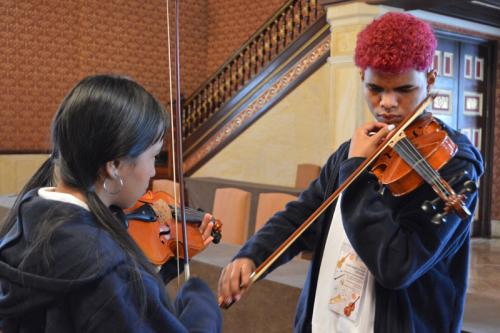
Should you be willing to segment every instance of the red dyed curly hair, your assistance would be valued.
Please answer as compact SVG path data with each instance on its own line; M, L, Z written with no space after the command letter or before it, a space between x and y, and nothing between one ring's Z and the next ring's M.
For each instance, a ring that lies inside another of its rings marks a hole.
M409 14L391 12L384 15L370 23L365 29L358 34L357 43L355 51L355 62L358 67L364 70L368 67L378 70L391 73L401 73L411 69L415 69L419 71L426 71L431 67L433 58L437 43L431 27L426 23Z

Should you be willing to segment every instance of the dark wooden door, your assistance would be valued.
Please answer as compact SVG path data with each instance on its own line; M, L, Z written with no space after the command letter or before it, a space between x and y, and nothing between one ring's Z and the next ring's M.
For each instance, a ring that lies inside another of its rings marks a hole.
M438 73L438 78L434 89L438 95L433 104L432 109L433 114L452 127L459 130L468 137L473 144L480 150L487 165L491 164L493 144L493 124L487 120L494 119L494 77L495 73L494 44L488 41L444 33L438 33L438 46L434 59L434 67ZM474 213L473 236L489 237L491 232L491 176L491 168L487 168L486 173L480 181L479 202L478 209Z

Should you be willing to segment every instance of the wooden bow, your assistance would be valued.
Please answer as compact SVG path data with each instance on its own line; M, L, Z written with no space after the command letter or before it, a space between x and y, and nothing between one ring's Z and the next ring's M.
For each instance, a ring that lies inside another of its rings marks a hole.
M168 51L169 75L170 111L171 127L171 132L173 180L179 184L179 194L175 185L174 188L174 197L175 205L179 204L179 209L175 209L180 213L175 215L175 225L176 239L178 239L178 234L177 222L181 220L184 251L184 275L186 282L190 277L190 267L189 263L187 229L185 214L185 195L182 162L182 126L181 122L180 65L179 8L179 0L175 0L175 34L176 32L175 47L176 77L176 100L175 117L174 117L172 89L173 91L172 76L171 45L170 30L170 5L169 0L166 0L167 16L167 37L168 41L167 45ZM180 275L180 267L179 258L177 255L177 265L178 275ZM177 242L177 253L179 253L178 244Z

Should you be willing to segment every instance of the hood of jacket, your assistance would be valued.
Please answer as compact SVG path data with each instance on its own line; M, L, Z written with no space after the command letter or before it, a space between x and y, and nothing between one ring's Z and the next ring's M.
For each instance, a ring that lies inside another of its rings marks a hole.
M106 231L97 227L93 215L85 209L75 205L41 198L37 194L37 190L32 190L25 195L17 207L17 219L7 234L0 239L0 317L4 318L31 311L39 307L43 307L58 298L63 297L72 291L95 282L125 260L123 252ZM41 235L50 235L50 241L38 246Z

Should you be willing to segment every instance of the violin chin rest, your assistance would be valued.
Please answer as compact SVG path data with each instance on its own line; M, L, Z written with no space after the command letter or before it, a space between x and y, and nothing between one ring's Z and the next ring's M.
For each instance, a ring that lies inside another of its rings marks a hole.
M157 218L156 214L153 208L148 204L144 204L133 211L127 214L126 215L127 220L137 220L145 222L154 222L158 219Z

